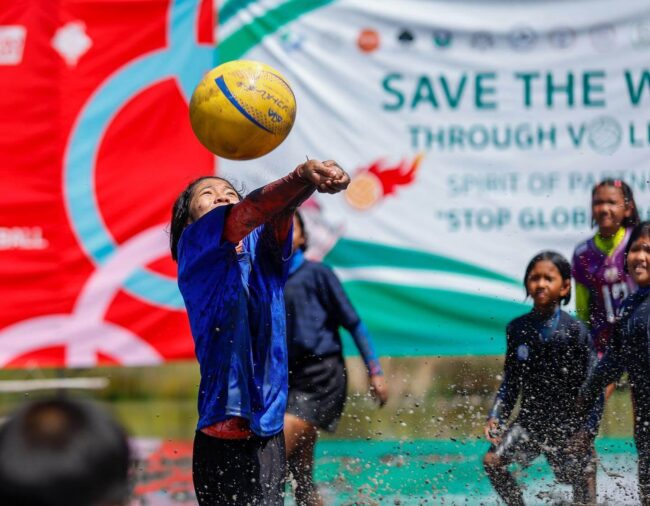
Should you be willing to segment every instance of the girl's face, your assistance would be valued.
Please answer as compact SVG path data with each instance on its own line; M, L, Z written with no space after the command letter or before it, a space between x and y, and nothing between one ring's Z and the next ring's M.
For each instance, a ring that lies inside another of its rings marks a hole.
M593 196L592 203L592 215L598 227L600 234L606 237L610 237L617 232L625 218L630 216L632 211L630 205L626 203L622 189L614 186L599 186Z
M533 300L536 309L545 310L549 310L555 308L559 303L561 299L567 295L570 289L570 279L563 279L558 269L553 262L546 260L541 260L536 263L530 271L526 282L526 286L528 294Z
M650 286L650 237L646 236L641 236L631 245L629 251L627 259L627 270L634 280L639 286Z
M305 243L304 232L297 217L294 214L293 223L293 231L292 246L293 252L297 250Z
M214 208L224 205L237 203L240 199L237 193L230 183L224 180L216 178L210 178L201 181L193 190L189 205L190 223L195 221Z

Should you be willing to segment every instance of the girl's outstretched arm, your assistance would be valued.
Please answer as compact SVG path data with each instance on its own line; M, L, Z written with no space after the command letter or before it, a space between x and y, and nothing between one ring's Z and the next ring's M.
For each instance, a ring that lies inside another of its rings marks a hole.
M334 161L320 162L316 160L309 160L284 177L255 190L240 202L232 207L226 219L223 236L227 240L233 243L237 243L258 226L269 221L273 222L276 238L280 241L286 237L291 225L293 213L315 190L326 193L336 193L345 189L349 183L349 177Z

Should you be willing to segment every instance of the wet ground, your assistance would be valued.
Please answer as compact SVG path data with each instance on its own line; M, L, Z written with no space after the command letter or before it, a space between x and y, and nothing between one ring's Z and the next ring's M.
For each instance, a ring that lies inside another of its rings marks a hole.
M485 442L477 440L420 440L388 441L332 440L319 443L316 454L316 480L326 505L495 505L499 503L482 470L481 459L487 447ZM191 483L191 442L142 440L138 444L144 458L139 465L138 504L152 506L195 504ZM624 439L600 439L596 445L599 457L598 488L599 504L622 505L638 504L635 475L636 461L631 441ZM541 457L528 469L517 474L525 489L526 505L570 504L570 488L556 482L547 463ZM287 505L294 505L289 486Z
M365 371L357 359L349 359L349 396L344 415L335 434L322 434L316 453L315 477L326 503L334 505L413 504L494 505L499 504L482 470L481 459L488 446L481 436L486 414L500 380L502 357L422 358L390 359L384 363L391 399L380 411L365 393ZM111 369L107 368L89 371L0 371L0 379L52 377L104 376L110 379L110 387L101 391L90 392L72 391L68 395L89 397L104 404L128 428L140 459L136 465L138 504L144 506L195 504L191 482L191 442L196 421L196 394L198 375L194 362L157 368ZM604 504L636 504L636 459L631 439L632 420L629 389L623 386L609 399L597 446L601 460L599 472L599 503ZM526 487L527 504L565 504L569 497L567 487L556 483L546 461L539 459L518 477ZM0 395L0 418L24 400L44 395L39 392L27 395ZM290 493L286 504L293 504Z

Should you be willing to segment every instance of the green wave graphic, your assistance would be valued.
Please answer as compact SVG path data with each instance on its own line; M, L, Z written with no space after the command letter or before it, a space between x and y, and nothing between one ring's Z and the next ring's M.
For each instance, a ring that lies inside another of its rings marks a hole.
M306 13L331 3L335 0L289 0L288 2L268 11L241 28L222 41L218 43L218 61L222 63L240 58L266 36L275 32L282 27ZM231 17L236 13L226 10L226 15ZM224 10L228 4L223 6Z
M521 281L506 275L462 261L447 257L426 252L374 243L343 238L337 242L333 250L328 253L324 260L330 265L341 268L364 267L374 267L379 266L401 268L439 271L476 277L489 280L498 281L517 286L521 285Z
M218 10L218 21L219 25L223 25L226 23L232 18L237 15L238 12L248 7L253 4L257 3L258 0L229 0Z
M505 327L510 320L529 311L530 307L522 302L502 300L479 295L438 289L358 281L345 282L346 292L371 332L379 354L391 356L472 355L491 355L505 353ZM346 336L346 352L356 355L356 348Z

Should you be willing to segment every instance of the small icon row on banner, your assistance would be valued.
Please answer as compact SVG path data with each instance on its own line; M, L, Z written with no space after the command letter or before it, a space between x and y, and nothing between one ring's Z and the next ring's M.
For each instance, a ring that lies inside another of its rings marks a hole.
M636 23L634 26L606 24L596 25L582 32L569 27L559 27L543 32L539 32L530 27L518 27L504 33L497 33L481 30L470 32L456 32L442 28L434 29L425 35L420 32L406 28L399 28L395 36L398 43L404 47L412 46L422 37L430 38L434 47L442 50L451 48L456 45L462 44L481 51L502 47L507 47L517 51L528 51L544 44L556 49L566 49L575 45L581 37L586 37L593 48L600 52L609 51L624 43L622 32L629 32L632 47L650 47L650 19ZM357 44L362 52L372 52L379 49L385 37L379 31L372 28L364 28L358 33Z

